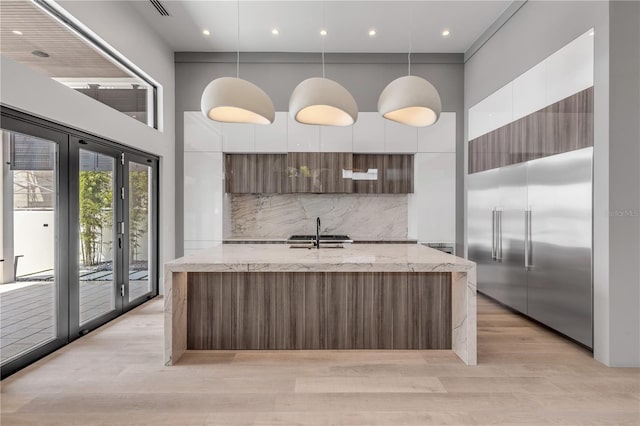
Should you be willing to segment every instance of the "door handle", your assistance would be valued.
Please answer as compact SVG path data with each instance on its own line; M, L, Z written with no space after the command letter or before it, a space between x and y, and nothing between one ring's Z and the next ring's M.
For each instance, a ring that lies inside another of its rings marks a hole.
M525 248L524 265L526 270L530 270L532 265L532 218L532 210L525 210L525 231L524 235L525 241Z

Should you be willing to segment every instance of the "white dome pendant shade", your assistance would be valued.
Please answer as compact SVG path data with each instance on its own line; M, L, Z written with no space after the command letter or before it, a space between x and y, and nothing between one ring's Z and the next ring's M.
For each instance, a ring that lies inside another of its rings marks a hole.
M335 81L324 78L314 77L303 81L293 90L289 104L289 111L292 118L303 124L333 126L351 126L357 121L358 109L356 101L347 89Z
M201 100L201 109L204 115L215 121L229 123L243 123L267 125L273 123L275 116L274 106L268 95L256 85L246 80L232 77L223 77L214 80L209 83L203 92Z
M424 127L434 124L439 118L441 111L441 100L438 92L434 86L425 79L415 76L405 76L397 79L388 84L382 92L378 101L378 111L385 118L400 123L416 127Z

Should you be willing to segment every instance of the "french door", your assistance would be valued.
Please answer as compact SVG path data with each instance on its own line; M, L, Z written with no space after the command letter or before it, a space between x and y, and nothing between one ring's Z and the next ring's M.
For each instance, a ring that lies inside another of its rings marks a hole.
M71 240L76 242L70 255L73 262L71 269L73 275L70 307L71 335L81 335L156 294L156 281L155 262L156 254L155 221L156 181L157 160L138 153L132 153L86 138L72 137L70 146L71 162L71 193L77 195L71 204Z
M3 378L156 295L158 291L157 248L158 159L105 140L2 107L2 178L1 182L2 214L0 269L2 273L0 284L0 364Z

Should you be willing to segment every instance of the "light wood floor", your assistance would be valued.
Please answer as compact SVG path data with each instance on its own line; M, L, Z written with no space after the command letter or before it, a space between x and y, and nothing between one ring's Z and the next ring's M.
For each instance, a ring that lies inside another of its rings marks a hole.
M640 369L609 369L593 360L590 353L481 297L478 309L479 366L467 367L449 351L307 351L190 353L175 367L162 367L163 328L162 299L153 300L2 382L1 425L57 424L64 425L113 424L186 425L190 424L317 425L540 424L640 424Z

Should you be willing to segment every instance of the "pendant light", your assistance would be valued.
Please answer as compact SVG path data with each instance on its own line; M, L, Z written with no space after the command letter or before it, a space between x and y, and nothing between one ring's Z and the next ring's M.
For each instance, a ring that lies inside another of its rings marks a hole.
M273 104L268 95L256 85L248 81L239 78L240 24L239 0L237 0L237 54L236 77L224 77L213 80L204 89L201 100L201 109L204 115L215 121L228 123L271 124L275 118L275 112Z
M382 92L378 101L378 111L386 119L414 127L424 127L434 124L439 118L441 111L441 100L438 92L432 84L423 78L411 75L411 42L408 57L408 75L397 79L388 84Z
M322 49L322 78L316 77L303 80L294 90L290 98L289 106L290 116L298 122L311 125L338 126L349 126L354 124L357 119L358 113L357 103L348 90L338 83L325 77L325 47L323 37ZM323 3L323 27L324 25L324 1ZM322 37L326 35L323 29Z

